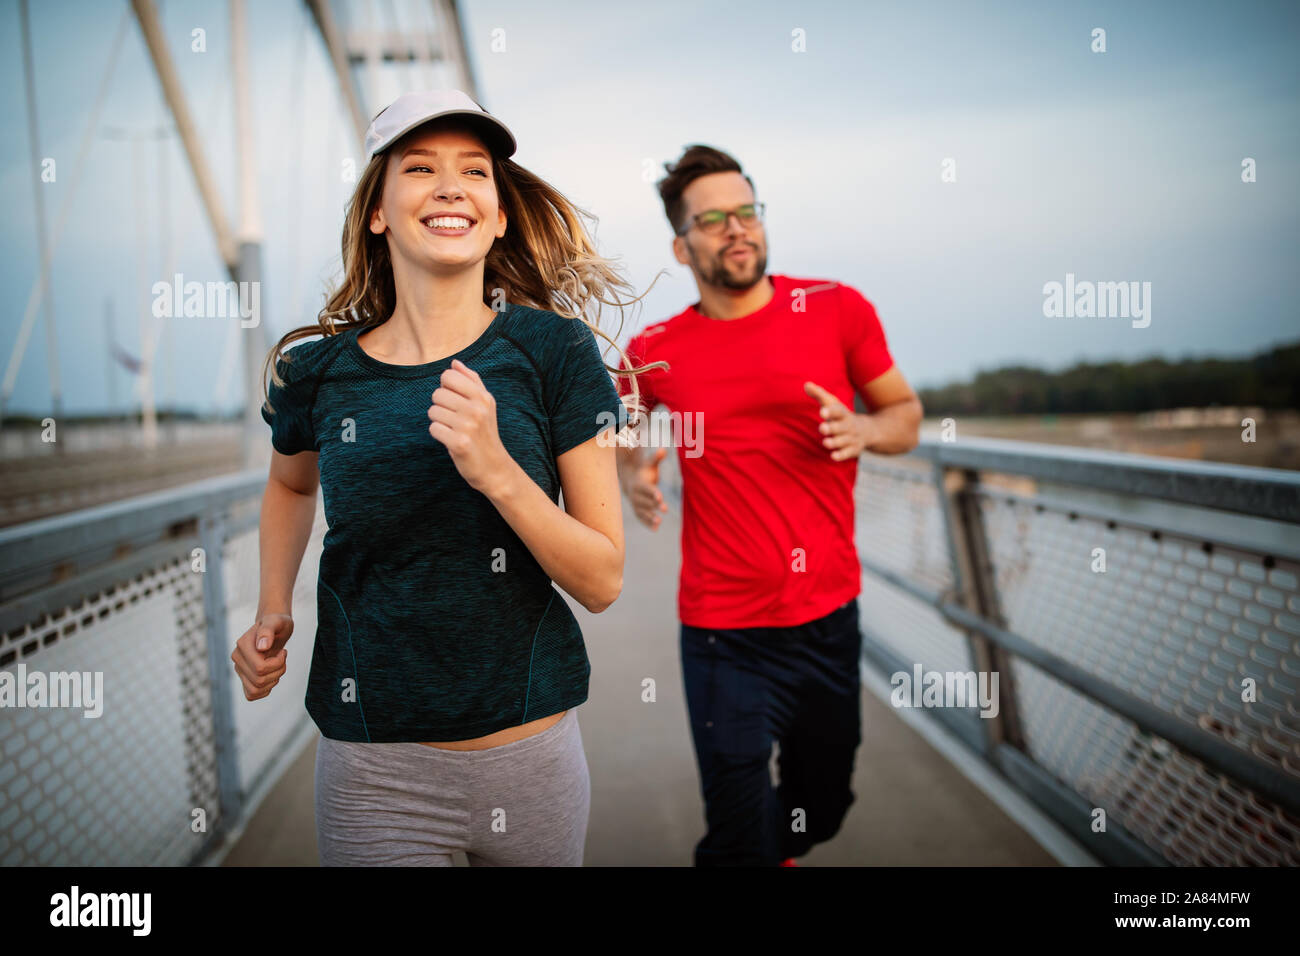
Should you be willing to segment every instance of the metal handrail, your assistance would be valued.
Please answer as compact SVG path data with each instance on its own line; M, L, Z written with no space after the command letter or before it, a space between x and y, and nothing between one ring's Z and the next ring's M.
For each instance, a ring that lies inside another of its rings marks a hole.
M909 456L926 460L940 467L1009 474L1248 515L1300 524L1300 472L1240 465L1166 458L1123 452L987 438L963 438L952 443L924 437Z
M929 462L940 506L951 563L953 587L940 595L861 554L862 569L935 609L950 625L967 634L973 661L1003 671L1012 659L1023 660L1148 733L1166 739L1205 764L1280 807L1300 815L1300 782L1271 763L1088 672L1010 629L1000 614L998 588L977 496L1029 502L1075 516L1099 509L1069 504L1068 494L1025 494L982 483L981 476L990 473L1259 518L1290 524L1300 523L1300 473L1237 465L1177 460L1099 450L980 438L948 442L925 438L907 457ZM985 754L996 761L1021 739L1015 721L1019 708L1013 681L1002 685L1007 698L1003 717L986 723ZM1294 554L1295 548L1249 548L1268 564L1273 556ZM1109 519L1151 527L1122 515L1106 515ZM1217 532L1197 533L1204 542L1218 537Z
M121 557L124 550L142 547L189 529L199 516L257 495L268 480L265 469L251 469L0 529L0 601L8 601L20 587L23 591L39 585L38 576L65 578L103 561Z
M264 780L268 768L260 757L244 760L235 717L237 683L231 666L227 615L231 592L224 553L229 540L258 524L257 506L268 479L265 470L255 468L82 510L0 529L0 660L39 660L57 634L56 653L66 640L81 641L75 625L89 626L136 601L149 584L135 584L181 562L186 576L202 570L199 617L177 604L177 614L186 614L189 631L174 635L146 631L133 640L136 648L153 650L175 667L191 693L181 695L182 715L164 714L163 719L180 719L185 726L167 728L173 744L185 747L189 792L207 812L212 827L195 833L191 863L202 860L242 820L247 795ZM10 719L2 724L6 748L24 747L20 726ZM65 736L42 739L42 754L53 739L54 753L64 755ZM290 738L299 732L307 718L305 714L285 722ZM114 732L149 737L144 728L131 724ZM299 710L300 702L289 698L274 703L281 710ZM205 802L210 780L216 780L216 804ZM146 713L151 703L134 697L126 702ZM202 567L189 567L200 551L204 558ZM193 627L201 627L197 655ZM78 799L94 801L83 789ZM62 862L76 862L75 858L55 857ZM105 602L106 594L122 595ZM198 726L207 733L191 733Z
M924 463L916 477L936 489L953 584L939 593L863 554L863 570L933 609L967 637L976 666L1010 670L1009 661L1023 661L1150 734L1161 738L1279 807L1300 813L1300 791L1294 778L1259 757L1109 682L1012 630L1002 618L979 499L1007 497L1073 514L1069 486L1296 524L1300 519L1300 473L990 439L963 439L952 443L927 438L905 458ZM225 591L220 555L223 538L256 522L255 504L267 480L265 469L253 469L0 530L0 632L75 604L74 597L198 543L208 553L209 573L204 582L214 729L218 741L223 817L228 823L240 815L247 786L233 761L232 676L225 656ZM1015 686L1009 680L1002 685L1007 705L999 718L981 722L984 750L989 759L1026 781L1036 765L1020 744ZM980 480L987 473L1031 478L1065 486L1065 490L1041 495L1004 489ZM1158 531L1159 518L1116 515L1119 521ZM680 475L669 470L663 490L680 501ZM1042 771L1026 788L1046 792ZM1103 514L1105 509L1081 503L1079 514Z

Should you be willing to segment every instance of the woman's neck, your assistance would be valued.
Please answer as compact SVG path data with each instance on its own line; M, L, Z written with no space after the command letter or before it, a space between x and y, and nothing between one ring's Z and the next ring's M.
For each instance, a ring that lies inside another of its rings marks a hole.
M399 364L425 364L456 353L475 341L492 321L494 313L483 301L483 266L449 275L431 274L423 270L403 270L395 263L396 304L393 314L380 330L386 333L378 344L387 359ZM376 335L372 332L366 340L373 345Z

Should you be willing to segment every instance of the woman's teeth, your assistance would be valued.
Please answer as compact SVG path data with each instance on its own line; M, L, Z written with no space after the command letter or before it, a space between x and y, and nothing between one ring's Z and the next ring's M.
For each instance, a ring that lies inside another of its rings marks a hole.
M436 217L429 219L423 220L426 226L433 228L463 229L468 228L471 224L469 220L459 217Z

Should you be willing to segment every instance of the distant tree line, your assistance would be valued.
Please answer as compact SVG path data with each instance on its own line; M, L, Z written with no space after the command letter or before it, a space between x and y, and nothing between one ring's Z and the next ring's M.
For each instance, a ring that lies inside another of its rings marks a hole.
M1174 362L1154 358L1137 362L1080 363L1056 373L1020 364L977 373L973 381L917 390L928 416L1136 412L1195 406L1258 406L1271 409L1300 409L1300 341L1245 359L1190 359Z

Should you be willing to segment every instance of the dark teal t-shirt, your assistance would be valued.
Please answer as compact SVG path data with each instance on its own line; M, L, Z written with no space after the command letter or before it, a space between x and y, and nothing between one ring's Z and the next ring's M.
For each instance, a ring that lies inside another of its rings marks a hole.
M500 439L514 460L558 504L560 489L556 457L602 432L624 410L591 328L582 321L510 303L470 347L437 362L407 367L380 362L360 349L355 328L293 346L277 366L286 386L272 386L262 417L271 425L273 447L284 455L316 450L327 525L317 583L318 622L305 702L322 735L337 740L378 742L451 741L481 736L575 707L588 697L589 663L578 622L544 570L488 498L462 479L445 447L429 433L432 394L455 357L477 372L495 399Z

